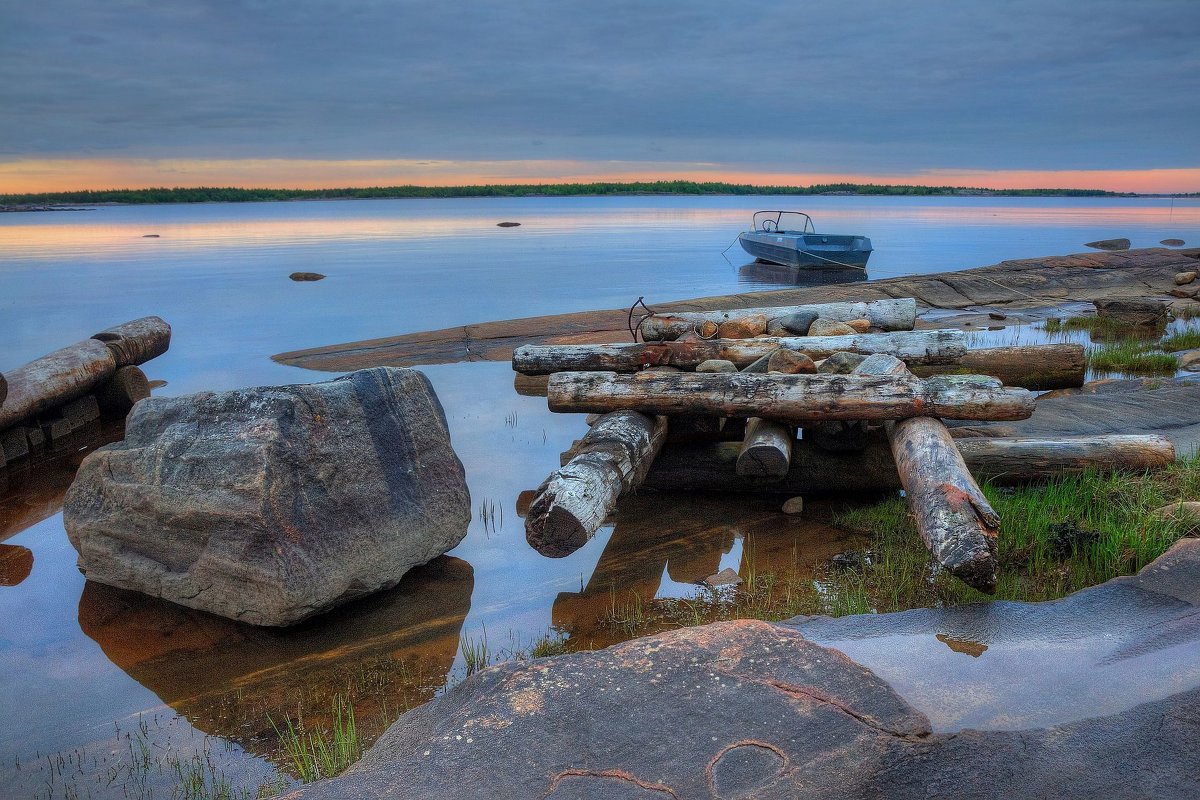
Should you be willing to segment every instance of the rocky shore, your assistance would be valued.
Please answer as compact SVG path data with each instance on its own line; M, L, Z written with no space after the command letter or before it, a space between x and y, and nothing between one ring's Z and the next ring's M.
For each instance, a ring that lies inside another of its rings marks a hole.
M801 618L777 625L751 621L717 623L639 639L601 650L493 667L399 719L357 765L341 776L287 795L308 800L348 797L598 798L1003 797L1195 797L1200 788L1194 765L1200 757L1200 590L1200 540L1184 540L1140 573L1043 604L1003 603L841 618ZM943 709L970 706L981 724L961 728ZM880 672L909 675L905 685L881 677ZM1082 691L1063 692L1064 679ZM939 668L952 658L958 670Z

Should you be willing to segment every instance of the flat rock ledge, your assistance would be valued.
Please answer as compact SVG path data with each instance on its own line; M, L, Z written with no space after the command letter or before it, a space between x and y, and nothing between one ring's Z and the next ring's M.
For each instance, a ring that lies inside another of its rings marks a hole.
M243 622L273 626L290 625L355 598L395 586L407 571L451 550L465 536L472 513L462 465L452 449L443 410L426 376L414 370L375 368L318 384L266 387L141 401L130 413L124 440L101 448L85 458L64 501L64 524L87 579L139 592Z
M401 797L446 798L854 798L1195 797L1200 788L1200 690L1181 682L1160 688L1158 698L1111 713L1040 728L936 732L929 719L874 673L835 649L815 645L793 626L812 623L801 619L789 626L750 621L717 623L639 639L602 650L487 668L435 700L402 716L357 765L340 777L291 792L292 799ZM1184 541L1136 577L1116 580L1071 597L1136 592L1159 613L1133 649L1142 655L1196 641L1200 541ZM1046 604L1004 603L998 613L1019 621L1025 609L1061 607L1081 620L1092 605L1070 598ZM849 628L904 615L867 615L834 621ZM978 650L961 646L953 655L969 661Z

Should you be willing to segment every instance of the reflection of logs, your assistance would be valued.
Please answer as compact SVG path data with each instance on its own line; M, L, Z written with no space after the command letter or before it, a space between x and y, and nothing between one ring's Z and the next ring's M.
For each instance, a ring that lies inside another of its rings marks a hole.
M988 348L968 350L955 365L910 365L910 372L921 377L962 372L994 376L1007 386L1018 386L1033 390L1048 390L1083 386L1086 372L1086 355L1083 345L1069 343L1051 344Z
M19 584L28 577L32 569L34 559L32 551L22 546L0 544L0 586L14 586Z
M267 714L276 724L301 712L307 724L326 724L335 694L353 704L360 738L368 745L403 709L430 699L435 688L444 683L458 649L463 622L469 610L474 579L470 564L445 555L409 572L395 588L347 605L284 632L245 625L135 593L87 581L78 605L81 631L96 641L110 660L205 733L231 740L257 756L274 757Z
M813 562L822 562L862 541L860 537L811 519L789 519L782 525L776 500L768 498L724 498L668 493L639 493L622 501L613 519L614 529L582 591L560 593L554 601L552 616L554 626L568 632L572 640L594 649L625 639L629 635L605 621L624 607L648 606L659 591L664 575L679 583L692 583L718 571L723 555L732 551L739 536L751 543L742 547L741 575L778 573L789 564L799 573L807 574Z
M53 515L61 509L65 492L69 487L83 458L98 447L120 439L123 434L123 425L115 420L90 423L85 429L76 431L59 441L45 445L27 461L9 465L8 469L0 472L0 542Z

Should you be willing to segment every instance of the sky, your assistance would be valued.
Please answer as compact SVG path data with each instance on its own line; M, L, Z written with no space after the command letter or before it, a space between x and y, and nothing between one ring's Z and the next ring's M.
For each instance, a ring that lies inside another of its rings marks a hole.
M1062 0L773 2L508 0L494 3L248 1L0 0L0 192L195 185L298 187L665 178L800 184L841 180L997 187L1062 186L1148 192L1200 191L1200 0Z

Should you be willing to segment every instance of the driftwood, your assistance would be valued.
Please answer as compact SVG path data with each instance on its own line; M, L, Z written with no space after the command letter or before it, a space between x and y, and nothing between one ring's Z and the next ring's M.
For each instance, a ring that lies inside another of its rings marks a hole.
M987 375L999 378L1006 386L1017 386L1039 391L1064 388L1075 388L1083 385L1086 372L1086 350L1081 344L1061 343L977 349L967 351L954 365L922 365L909 362L910 371L920 377L959 372Z
M665 447L647 475L644 487L661 490L806 495L892 491L902 488L888 441L875 435L864 450L856 452L829 452L803 439L793 442L791 466L786 476L775 480L737 475L735 466L742 447L739 441ZM1167 438L1155 435L1100 435L1092 436L1041 438L967 438L953 441L975 479L1008 485L1035 482L1091 470L1107 472L1119 470L1140 471L1165 467L1175 460L1175 449Z
M761 417L794 424L809 421L901 419L918 416L937 416L954 419L1005 420L1025 419L1032 414L1034 398L1027 390L1002 387L996 379L979 376L940 376L923 380L912 376L751 374L747 373L691 373L622 375L608 372L563 372L552 375L548 384L548 406L555 412L602 412L630 409L652 414L697 414L732 417Z
M139 400L150 397L149 380L139 367L130 365L118 368L112 377L99 387L95 393L100 409L107 414L117 416L125 416Z
M568 371L597 371L636 372L650 366L667 365L682 368L692 368L707 360L727 360L742 368L782 347L807 354L816 361L837 352L852 352L864 354L887 353L913 364L956 364L967 351L967 336L962 331L942 330L926 330L822 337L763 337L748 339L726 339L597 345L527 345L517 348L513 355L512 366L515 371L529 375L537 375Z
M744 439L736 463L736 473L743 476L778 477L786 475L789 469L793 442L795 436L790 426L774 421L755 417L747 420Z
M584 437L571 460L547 478L529 507L525 521L527 541L542 554L557 557L566 556L583 546L594 534L614 508L619 496L639 486L665 441L667 422L664 417L654 418L631 411L617 411L599 419Z
M104 342L112 353L117 366L140 365L166 352L169 348L171 337L171 329L169 324L157 316L147 316L105 330L93 335L92 339Z
M113 356L103 343L90 339L53 352L8 373L9 394L0 410L0 431L30 418L67 403L91 391L115 373L116 366Z
M856 319L868 319L875 328L887 331L912 331L916 317L916 301L911 298L852 303L846 302L742 309L723 311L661 313L645 318L639 326L644 341L673 340L684 334L693 332L706 322L720 323L750 316L761 315L770 320L797 314L812 314L824 318L843 322Z

